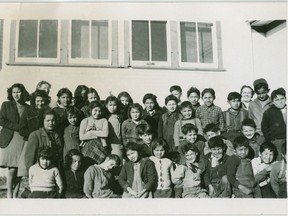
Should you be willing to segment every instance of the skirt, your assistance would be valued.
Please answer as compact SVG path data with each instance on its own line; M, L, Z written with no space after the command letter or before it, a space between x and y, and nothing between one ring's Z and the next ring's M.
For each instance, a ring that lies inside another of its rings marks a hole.
M28 168L26 167L25 160L25 153L28 145L28 141L25 141L24 144L23 149L20 156L19 160L19 164L17 172L17 176L19 177L28 176Z
M87 157L95 161L96 164L101 164L105 159L108 154L107 151L102 145L101 141L98 139L91 139L93 140L86 141L83 147L82 148L82 153L84 157Z
M22 150L23 150L24 142L23 138L18 132L14 131L13 137L10 142L9 145L5 148L0 148L0 167L5 167L3 168L9 167L13 167L17 168L19 164L19 161Z

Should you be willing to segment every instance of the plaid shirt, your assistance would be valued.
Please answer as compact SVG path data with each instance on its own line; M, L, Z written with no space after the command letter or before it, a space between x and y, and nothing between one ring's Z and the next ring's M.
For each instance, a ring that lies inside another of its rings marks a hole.
M200 119L203 130L207 124L214 123L219 127L221 131L224 129L224 120L221 108L213 104L213 105L209 107L205 105L200 106L196 111L196 118Z

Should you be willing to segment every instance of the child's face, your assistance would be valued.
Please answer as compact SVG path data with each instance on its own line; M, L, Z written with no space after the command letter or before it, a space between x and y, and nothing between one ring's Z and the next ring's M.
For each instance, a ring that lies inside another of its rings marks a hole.
M252 90L250 88L246 87L242 89L242 94L241 92L242 100L245 102L250 102L252 98Z
M126 153L127 156L129 160L133 162L137 162L138 160L139 155L137 151L128 149Z
M48 169L51 165L51 163L52 165L51 160L41 157L39 159L39 164L42 169Z
M91 112L91 116L95 119L99 119L100 118L102 113L102 109L100 107L96 107L92 109Z
M193 92L189 95L188 99L191 103L193 106L194 106L198 104L200 98L198 94L194 92Z
M49 85L47 84L43 84L37 89L42 90L44 90L47 94L48 95L49 95L50 89Z
M86 97L86 93L87 95L86 90L82 90L81 93L82 100L83 99L87 98Z
M170 93L173 95L180 101L180 100L182 93L181 92L177 90L174 90Z
M147 100L146 98L145 104L144 104L147 111L153 111L155 107L155 104L153 100L148 98Z
M77 123L77 116L74 114L68 114L68 121L70 125L75 126Z
M97 97L95 93L88 93L87 98L89 103L94 102L92 101L97 101Z
M157 147L153 150L153 152L154 156L159 159L163 158L164 154L165 154L165 150L164 150L163 146L159 146Z
M131 119L135 121L139 120L140 116L140 111L138 109L134 108L132 108L130 112Z
M244 146L239 146L241 147L237 147L236 150L236 155L237 155L242 159L246 158L248 154L249 150L248 148Z
M182 136L188 141L191 143L195 143L197 139L197 133L193 130L191 131L189 131L186 135Z
M213 105L214 98L212 94L208 92L204 94L202 98L202 100L203 100L205 105L209 107Z
M44 108L44 106L45 102L43 98L39 96L38 95L35 99L35 108L40 110Z
M46 130L50 131L54 129L56 123L55 118L55 116L50 114L48 115L46 115L43 122L43 125Z
M69 96L68 95L64 93L65 94L62 94L59 98L59 102L62 106L66 107L70 105L71 100Z
M116 162L113 160L109 159L104 167L104 170L107 171L108 171L112 169L115 167L116 167Z
M264 101L268 98L269 88L268 90L262 87L263 88L258 89L257 93L256 91L257 97L260 101Z
M281 109L285 107L286 101L286 97L282 95L276 95L276 98L273 99L273 104L279 109Z
M189 107L183 107L185 108L181 109L181 114L182 114L184 119L190 119L192 116L192 112L193 112L191 108Z
M109 113L113 114L116 113L117 108L117 104L116 101L109 101L106 106L107 110L108 108Z
M129 104L129 101L127 97L122 96L120 99L121 103L126 106Z
M255 136L256 129L250 126L242 126L242 132L245 137L249 139L253 138L254 134Z
M77 155L73 155L72 158L72 162L70 168L72 171L76 171L80 169L82 163L82 159L81 156Z
M262 161L266 164L270 164L272 162L274 155L274 153L268 149L266 149L261 153L261 157L260 155Z
M176 111L177 105L176 101L172 100L168 101L168 103L166 105L167 110L172 113Z
M224 153L223 148L219 147L214 147L212 148L211 149L211 153L212 157L214 157L220 159L223 157L223 151Z
M16 87L15 86L12 90L12 96L14 100L15 102L16 100L16 102L20 100L21 98L22 93L20 88Z
M145 144L149 144L147 145L151 144L152 140L152 134L146 134L148 133L141 135L139 136Z
M233 110L238 110L239 109L241 104L241 100L237 98L235 99L233 99L229 101L228 102L230 106Z
M185 154L186 162L190 163L194 163L197 157L197 153L191 150L187 151Z
M208 140L212 138L212 137L219 136L220 135L220 131L215 132L211 131L207 131L209 132L206 132L206 135Z

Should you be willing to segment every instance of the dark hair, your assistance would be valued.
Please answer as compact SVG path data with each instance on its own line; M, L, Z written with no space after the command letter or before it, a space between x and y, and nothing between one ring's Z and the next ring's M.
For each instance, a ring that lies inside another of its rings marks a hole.
M129 105L133 104L133 100L129 93L125 91L121 92L120 92L117 97L119 100L120 101L121 101L121 97L126 97L128 99L128 103Z
M136 109L140 112L140 116L139 119L141 119L142 118L143 110L142 106L138 103L133 103L133 104L129 106L128 111L128 116L131 120L131 114L130 113L132 109Z
M180 92L181 94L182 92L182 88L181 87L177 85L172 85L174 86L171 86L169 90L170 90L170 94L171 93L175 90Z
M30 98L30 102L31 106L35 108L36 104L35 105L35 101L37 97L41 97L44 101L45 106L46 105L50 105L49 104L51 100L51 97L47 95L46 91L42 90L38 90L38 88L36 91L31 94Z
M44 82L43 80L39 82L36 87L36 90L40 88L43 84L47 84L49 87L50 88L51 88L51 84L49 82L45 81Z
M91 115L92 108L93 109L97 107L98 107L102 110L100 111L103 111L103 106L100 101L93 101L89 104L88 108Z
M209 123L211 124L207 124L204 129L203 131L206 135L207 132L212 132L216 133L220 131L220 128L214 123Z
M75 149L71 149L71 151L70 149L66 155L65 154L65 158L64 165L65 169L70 169L70 167L73 161L72 157L76 155L76 156L80 156L81 158L81 162L83 159L83 155L79 150Z
M272 101L278 96L276 95L281 95L285 97L286 97L286 92L283 88L279 88L275 90L271 93L271 97Z
M247 85L243 85L240 90L241 95L244 88L249 88L251 91L252 95L251 96L253 97L255 93L252 87Z
M21 92L21 97L19 101L19 103L24 104L27 100L28 102L30 98L29 94L26 89L24 85L20 83L16 83L14 84L9 88L7 90L8 97L6 98L10 101L13 101L14 100L12 94L12 90L15 88L19 88Z
M272 152L273 152L273 158L272 162L275 161L278 155L278 153L277 149L275 145L267 141L264 142L264 143L260 145L260 153L264 152L265 150L266 149L267 149Z
M152 135L153 133L152 128L147 124L140 124L136 126L136 130L137 134L141 135L146 134L150 134Z
M269 88L268 83L262 82L261 82L257 84L256 85L254 88L257 95L258 91L259 90L262 88L266 89L264 90L269 90Z
M56 112L52 109L46 109L43 114L43 122L44 120L45 119L47 115L53 115L55 119L57 125L57 118L58 116Z
M192 93L196 93L200 98L200 91L195 87L191 87L187 92L187 99L191 94Z
M227 148L227 146L225 144L223 140L224 139L219 136L216 136L211 138L208 141L208 145L210 149L217 147L222 148L223 150L223 152L225 152Z
M198 162L199 160L200 154L198 149L195 145L191 143L188 143L184 145L183 148L184 153L185 155L188 151L192 150L191 151L195 152L196 156L197 154L195 162Z
M75 115L77 119L77 123L78 125L80 121L83 114L77 107L73 106L69 107L66 109L66 118L68 118L70 114L71 115Z
M177 151L170 151L172 152L168 152L167 157L173 162L179 164L181 159L181 156L179 152Z
M201 92L201 95L202 99L203 97L206 93L210 93L213 97L214 100L216 98L214 89L210 88L206 88Z
M237 92L230 92L227 97L227 100L230 101L235 99L239 99L240 102L241 100L241 96L242 98L241 94L240 94Z
M117 108L119 104L119 99L116 97L112 95L111 95L107 97L105 101L106 106L109 102L116 102Z
M180 106L180 110L184 109L185 108L189 108L193 111L192 105L191 102L187 101L185 101L181 103Z
M54 163L56 158L55 157L56 154L55 153L54 149L50 148L52 147L45 146L39 150L38 157L38 163L40 159L40 158L47 159L45 160L50 160L53 165Z
M245 138L247 137L241 135L241 136L236 137L233 142L233 146L235 150L237 147L241 147L243 146L247 148L249 148L249 142L248 138Z
M197 133L198 133L198 129L195 125L191 123L186 123L188 124L183 125L181 128L182 133L185 135L187 135L189 132L194 131Z
M97 101L100 101L100 97L96 89L92 88L88 88L87 90L87 94L86 105L89 105L88 96L88 94L90 94L94 93L96 95Z
M115 161L116 166L120 166L121 161L119 156L115 154L110 154L112 155L107 156L108 160L112 160Z
M57 102L59 103L59 99L63 94L67 94L70 99L70 104L71 102L72 96L72 92L67 88L62 88L58 91L57 96L58 98Z
M138 144L135 142L128 142L125 147L125 154L127 159L128 159L127 155L127 151L130 150L139 152L138 153L138 158L139 156L138 161L141 157L142 158L143 153L142 150L142 146Z
M155 109L159 109L160 108L158 103L157 100L157 96L151 93L148 93L144 95L143 100L142 101L144 105L147 99L151 99L154 103L155 104L154 107Z
M243 131L243 126L249 126L255 129L256 129L256 125L253 119L246 119L242 121L241 128Z
M174 100L177 105L178 101L178 100L176 96L172 95L168 95L165 99L165 105L167 105L169 101L173 100L173 102Z
M157 138L153 140L151 144L151 148L152 152L153 155L153 151L158 147L163 147L163 148L165 151L165 155L168 153L169 149L169 147L166 141L162 138Z

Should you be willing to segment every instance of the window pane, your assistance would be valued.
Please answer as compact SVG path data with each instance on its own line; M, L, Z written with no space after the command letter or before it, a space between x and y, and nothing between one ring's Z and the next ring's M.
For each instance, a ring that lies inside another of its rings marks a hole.
M41 20L40 23L39 42L39 57L50 58L57 58L57 42L58 28L58 24L57 20Z
M91 37L92 48L91 52L93 60L94 59L108 59L108 21L92 21L92 39Z
M135 60L149 61L149 40L148 21L132 21L132 59Z
M19 32L18 51L18 57L37 57L37 35L38 21L36 20L21 20L19 26Z
M180 24L181 44L181 61L184 62L197 62L197 49L196 30L196 24L192 22L181 22Z
M211 30L212 24L210 23L198 23L198 30L199 48L199 52L200 62L203 63L213 63L213 55L212 38L212 34Z
M166 22L154 21L152 21L151 24L151 41L152 57L152 61L167 61L167 48L166 29Z
M72 23L72 37L71 44L72 42L71 53L71 57L74 58L80 58L78 57L84 58L88 58L89 56L89 21L85 21L73 20Z

